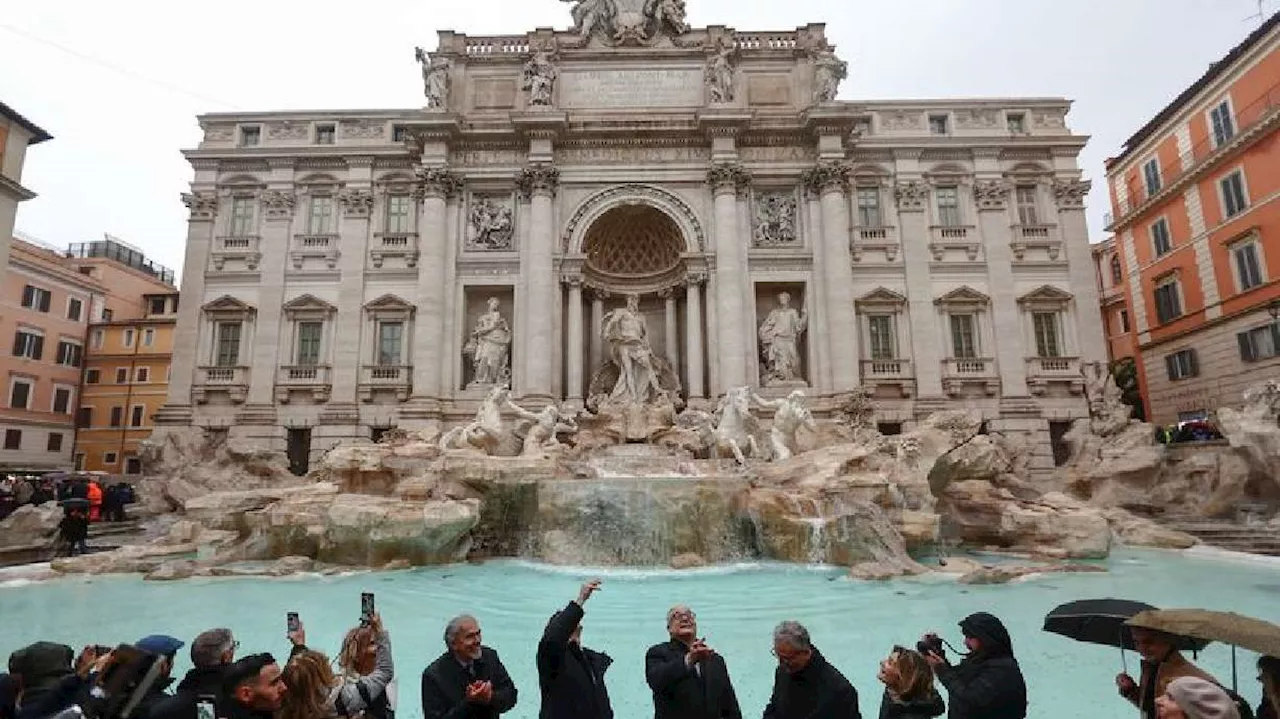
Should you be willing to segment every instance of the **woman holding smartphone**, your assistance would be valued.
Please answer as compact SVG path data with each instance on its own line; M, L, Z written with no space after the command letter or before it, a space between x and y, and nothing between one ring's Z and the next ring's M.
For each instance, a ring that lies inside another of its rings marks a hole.
M280 719L328 719L363 716L373 719L392 719L394 714L387 688L395 677L389 635L384 629L379 615L373 614L369 621L347 632L337 662L339 671L336 675L326 654L305 648L305 630L299 621L297 631L291 632L289 637L296 647L284 672L284 678L288 690L279 714Z

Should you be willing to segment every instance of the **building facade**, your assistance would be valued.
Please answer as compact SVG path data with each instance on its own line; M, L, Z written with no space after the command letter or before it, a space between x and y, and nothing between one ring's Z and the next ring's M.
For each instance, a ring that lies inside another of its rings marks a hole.
M8 256L11 239L14 233L16 214L19 203L34 198L37 194L25 187L21 183L27 148L32 145L52 139L48 133L0 101L0 280L8 265Z
M1243 388L1276 377L1280 364L1280 150L1280 17L1277 13L1129 139L1120 155L1108 161L1107 169L1113 213L1108 229L1114 232L1125 284L1125 302L1139 361L1139 378L1151 421L1161 424L1204 417L1218 407L1240 405Z
M101 304L103 285L68 266L62 253L14 238L9 252L9 266L0 287L0 336L10 342L9 351L0 355L0 377L3 381L3 400L0 404L0 429L3 433L3 443L0 447L0 469L17 470L71 469L75 436L74 415L77 407L81 370L84 363L86 332L94 305Z
M1114 236L1091 246L1095 265L1095 278L1099 293L1102 326L1107 343L1107 358L1112 362L1127 358L1136 358L1137 349L1135 336L1131 329L1131 316L1126 294L1127 282L1123 263Z
M297 465L341 439L370 436L387 427L452 426L471 419L490 386L508 382L514 396L584 407L599 390L610 317L633 294L654 353L673 369L682 401L710 407L729 388L748 384L767 397L803 388L820 414L859 384L874 392L878 422L907 425L938 409L982 410L992 429L1025 433L1036 446L1036 467L1051 466L1050 436L1087 412L1080 363L1106 360L1077 157L1086 140L1067 129L1068 100L1038 98L867 102L834 100L846 69L818 24L783 32L747 33L720 26L689 29L677 15L619 0L620 14L603 18L579 2L573 29L484 38L442 31L435 53L419 52L427 107L407 110L202 115L203 142L186 153L194 173L173 378L162 422L215 428L290 453Z

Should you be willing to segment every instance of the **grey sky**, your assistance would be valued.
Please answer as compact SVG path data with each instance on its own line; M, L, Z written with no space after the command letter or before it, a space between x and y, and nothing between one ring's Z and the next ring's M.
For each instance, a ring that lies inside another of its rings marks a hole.
M423 102L413 46L434 48L437 29L453 29L471 34L519 33L537 26L567 27L570 5L554 0L358 0L227 0L197 4L167 0L56 0L16 4L0 17L0 67L5 68L0 97L56 137L29 152L23 182L41 196L20 206L16 228L58 246L111 233L141 247L155 260L181 270L186 213L179 200L191 173L178 151L199 141L194 115L210 111L419 107ZM1132 132L1256 26L1256 0L686 0L691 24L724 24L743 30L779 30L822 21L852 70L839 99L993 96L1063 96L1076 101L1068 122L1075 131L1093 136L1081 164L1095 184L1089 210L1093 241L1102 240L1101 214L1108 209L1102 163ZM1275 12L1280 0L1265 0L1264 13Z

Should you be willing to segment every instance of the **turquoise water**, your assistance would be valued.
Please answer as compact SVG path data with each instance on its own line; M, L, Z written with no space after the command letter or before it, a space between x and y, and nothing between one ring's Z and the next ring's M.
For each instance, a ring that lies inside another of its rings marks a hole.
M701 634L725 656L746 717L759 717L773 681L770 630L781 619L798 619L808 626L816 644L858 687L864 717L877 715L880 690L874 676L878 662L894 643L911 644L926 630L935 629L959 645L957 620L976 610L992 611L1007 623L1028 682L1034 719L1134 717L1136 713L1115 695L1113 678L1122 665L1118 650L1077 643L1039 631L1044 613L1071 599L1114 596L1160 605L1232 610L1280 623L1280 566L1189 558L1167 553L1126 551L1111 558L1109 574L1051 575L1005 586L967 587L942 578L908 579L883 584L848 581L839 570L771 564L742 565L684 572L553 568L512 561L377 574L279 579L226 579L152 583L129 577L73 578L44 583L0 582L0 655L41 638L73 644L132 642L149 633L168 633L186 639L212 626L231 626L245 651L269 651L286 656L285 612L299 611L308 628L310 645L333 653L344 630L358 618L360 591L372 591L393 638L403 719L420 718L419 677L423 668L443 650L441 631L449 616L466 611L480 618L486 644L498 650L522 693L511 719L535 719L539 707L533 649L549 614L571 600L584 576L603 576L605 589L587 604L584 642L616 659L607 679L618 719L651 717L652 703L643 679L643 655L648 645L665 640L664 613L671 603L689 603L698 614ZM1229 684L1231 650L1213 644L1200 655L1200 664ZM1240 652L1240 692L1255 703L1260 695L1251 654ZM190 667L182 656L179 671Z

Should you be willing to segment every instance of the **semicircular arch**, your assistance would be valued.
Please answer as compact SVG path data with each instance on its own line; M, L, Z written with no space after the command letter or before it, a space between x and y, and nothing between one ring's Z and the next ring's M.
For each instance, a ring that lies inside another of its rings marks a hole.
M582 254L589 231L596 221L609 211L620 207L635 206L649 207L666 215L680 231L684 252L694 254L702 253L706 245L702 224L689 204L673 193L660 187L642 184L628 184L607 188L585 199L575 210L566 226L562 239L562 249L568 254Z

